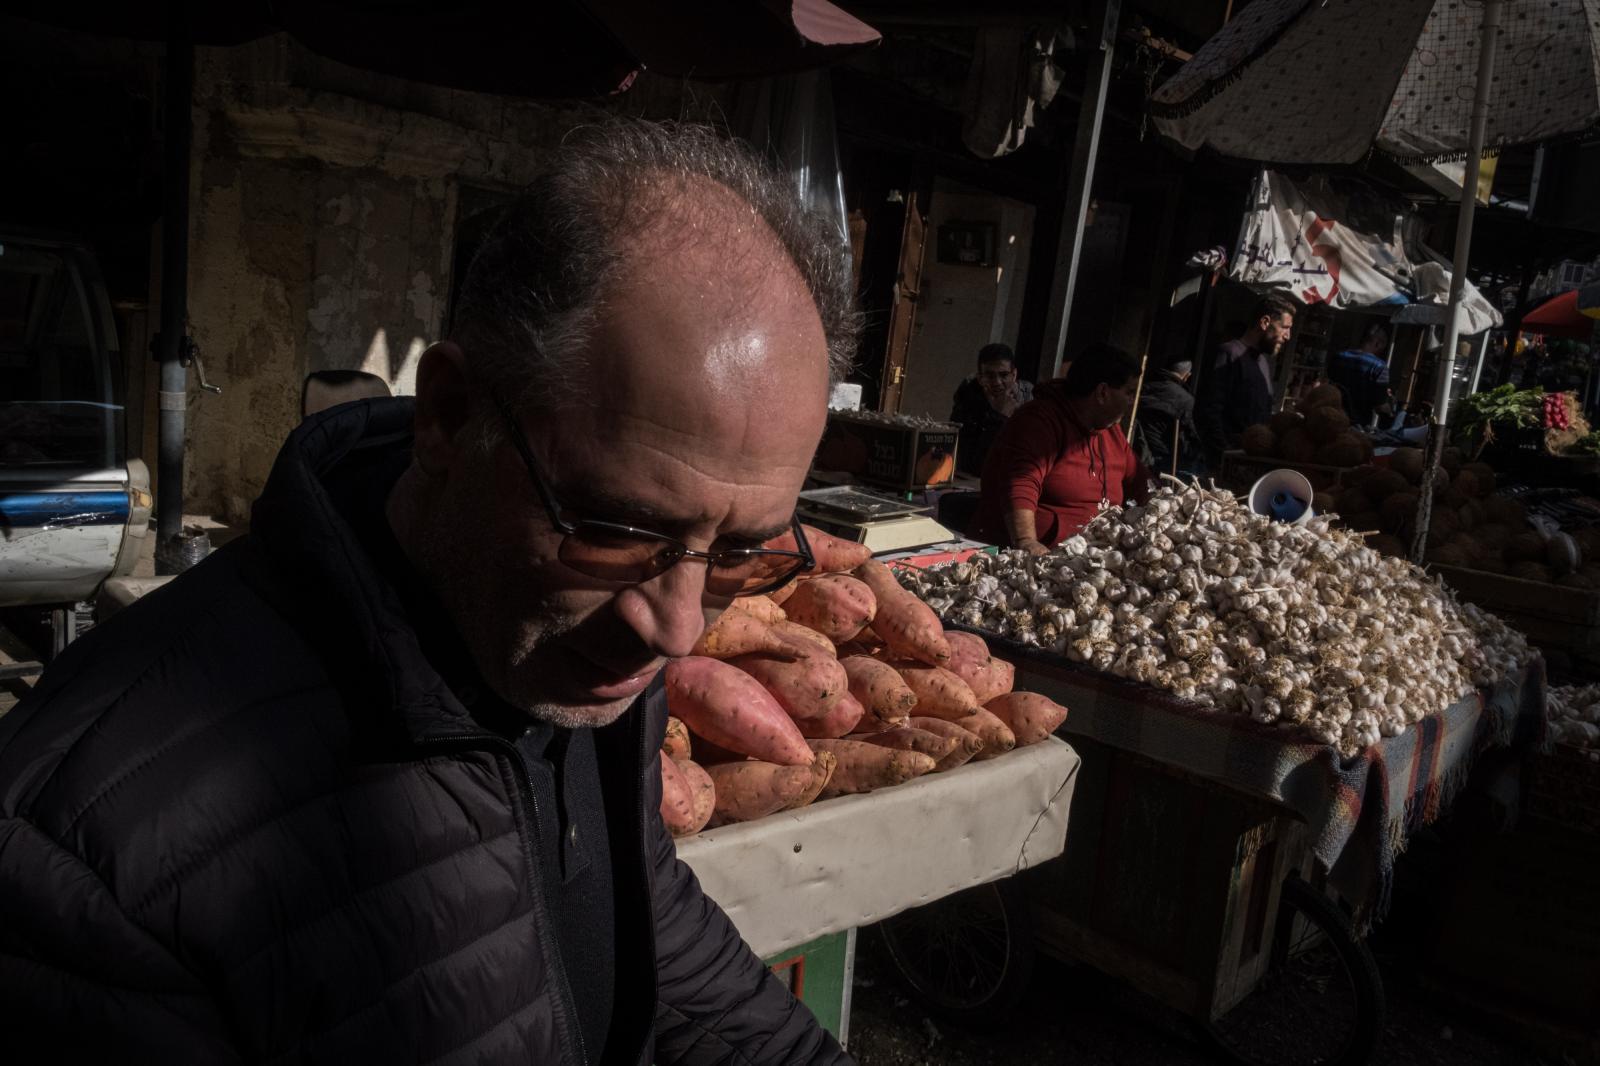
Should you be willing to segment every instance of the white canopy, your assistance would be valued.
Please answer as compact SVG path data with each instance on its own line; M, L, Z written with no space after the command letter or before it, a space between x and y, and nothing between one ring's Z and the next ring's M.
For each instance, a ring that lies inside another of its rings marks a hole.
M1297 184L1274 171L1263 171L1229 273L1232 278L1255 287L1283 288L1303 303L1324 303L1343 309L1420 304L1448 305L1451 265L1420 242L1418 220L1380 196L1346 196L1319 176ZM1460 334L1473 334L1501 325L1501 314L1467 281L1459 312Z

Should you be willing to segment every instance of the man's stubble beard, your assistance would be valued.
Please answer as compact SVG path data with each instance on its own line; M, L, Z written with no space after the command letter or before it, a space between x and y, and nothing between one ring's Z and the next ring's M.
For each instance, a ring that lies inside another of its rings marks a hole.
M610 704L573 705L551 701L544 681L532 662L540 651L576 629L581 621L547 597L534 597L530 608L506 602L506 589L516 583L492 576L482 561L489 554L463 550L463 541L448 530L430 525L422 537L420 560L425 578L444 608L486 685L510 706L538 720L566 729L608 724L621 714L633 700L621 701L613 714Z

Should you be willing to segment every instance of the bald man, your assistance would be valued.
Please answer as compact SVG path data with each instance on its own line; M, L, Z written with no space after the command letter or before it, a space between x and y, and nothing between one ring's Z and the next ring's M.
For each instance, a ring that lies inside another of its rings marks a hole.
M54 1060L561 1063L847 1063L834 1040L762 965L676 855L660 817L665 700L658 675L732 599L774 589L811 564L793 509L856 329L845 257L781 178L707 130L629 123L590 129L563 144L546 175L500 221L468 273L450 337L422 355L415 398L345 405L304 423L281 452L246 536L68 648L30 697L0 721L0 892L12 919L0 923L0 993L8 1051L46 1048Z

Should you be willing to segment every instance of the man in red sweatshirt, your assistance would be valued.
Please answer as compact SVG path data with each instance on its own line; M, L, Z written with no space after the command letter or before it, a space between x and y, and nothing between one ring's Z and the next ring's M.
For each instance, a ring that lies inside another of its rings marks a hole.
M981 502L971 534L978 539L1042 554L1079 530L1105 507L1147 497L1150 472L1139 462L1119 423L1134 406L1140 362L1128 353L1108 345L1094 345L1073 360L1064 379L1038 385L1034 400L1020 408L1005 426L989 452L983 469Z

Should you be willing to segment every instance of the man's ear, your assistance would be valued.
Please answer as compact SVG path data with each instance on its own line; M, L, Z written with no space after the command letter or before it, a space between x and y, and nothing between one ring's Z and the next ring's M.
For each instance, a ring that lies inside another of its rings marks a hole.
M464 355L457 345L448 340L432 344L422 355L417 370L414 428L414 458L424 472L431 475L442 473L450 468L465 442L463 431L469 422L472 409L471 396Z

